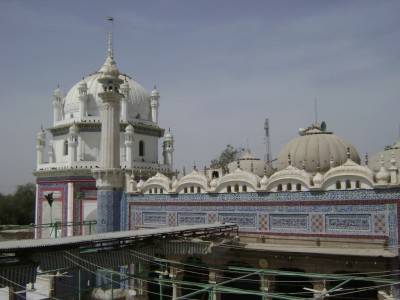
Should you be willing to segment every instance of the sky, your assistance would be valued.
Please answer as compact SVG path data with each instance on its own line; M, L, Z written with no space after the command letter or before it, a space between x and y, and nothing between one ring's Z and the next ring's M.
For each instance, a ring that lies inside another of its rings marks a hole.
M228 144L238 147L249 147L254 155L263 159L265 152L264 119L269 119L272 157L277 157L282 147L297 136L299 127L307 127L316 121L327 123L327 129L352 143L362 158L367 153L371 156L398 140L400 117L400 1L350 0L323 1L305 0L253 1L223 0L181 0L59 1L49 0L27 1L18 0L10 1L0 0L0 139L0 194L12 194L18 185L36 181L32 173L36 166L36 136L41 127L49 128L53 121L52 95L58 84L64 93L83 77L100 68L106 57L107 35L110 25L106 17L114 17L114 56L119 70L131 76L150 92L155 84L160 94L159 125L173 133L175 138L174 169L191 171L195 163L200 170L220 154Z

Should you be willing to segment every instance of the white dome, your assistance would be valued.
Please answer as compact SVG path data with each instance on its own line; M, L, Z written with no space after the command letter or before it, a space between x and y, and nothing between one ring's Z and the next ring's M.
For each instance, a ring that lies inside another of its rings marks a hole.
M254 157L251 153L250 149L246 149L245 152L239 159L240 168L248 172L251 172L256 175L260 177L264 177L264 172L268 176L272 175L274 173L274 169L268 164L262 161L258 158ZM228 164L229 173L233 173L237 168L238 164L237 160L232 162Z
M318 123L312 124L312 126L305 130L300 132L300 137L296 138L283 147L278 157L277 166L278 170L284 170L288 165L288 157L291 156L291 165L300 169L304 166L307 172L314 174L318 173L318 166L320 172L325 173L330 169L330 160L331 156L335 167L341 165L347 161L347 151L349 150L351 160L357 163L360 163L360 157L355 147L349 142L335 135L331 132L324 131Z
M129 85L130 91L127 101L127 107L128 119L133 118L137 118L146 120L150 120L150 97L141 85L125 75L119 75L120 80L126 80ZM101 72L95 72L84 78L88 89L87 93L88 93L87 107L88 115L93 116L100 116L99 107L103 101L98 96L99 93L103 91L102 85L97 81L104 74ZM81 82L77 82L68 92L64 101L64 111L66 118L77 118L79 117L79 93L78 88L81 84Z
M379 172L381 168L381 158L383 154L384 165L385 169L389 169L392 166L391 161L394 158L396 162L400 162L400 140L393 145L385 148L385 150L376 154L370 158L368 162L368 166L375 172Z

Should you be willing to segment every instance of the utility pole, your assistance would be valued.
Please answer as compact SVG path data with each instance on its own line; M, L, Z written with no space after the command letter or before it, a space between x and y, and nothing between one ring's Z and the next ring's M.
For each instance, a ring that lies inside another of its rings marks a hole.
M264 142L265 144L266 150L265 154L264 159L266 163L271 163L272 161L272 157L270 141L269 126L269 119L267 118L264 123L265 134L265 138Z

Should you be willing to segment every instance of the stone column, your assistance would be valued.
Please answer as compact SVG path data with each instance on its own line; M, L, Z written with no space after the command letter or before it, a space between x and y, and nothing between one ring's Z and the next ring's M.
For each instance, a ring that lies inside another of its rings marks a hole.
M216 285L220 280L221 278L220 273L218 270L214 269L210 269L209 272L209 283L212 284ZM210 293L212 293L212 300L220 300L220 292L216 290L212 289L211 288Z

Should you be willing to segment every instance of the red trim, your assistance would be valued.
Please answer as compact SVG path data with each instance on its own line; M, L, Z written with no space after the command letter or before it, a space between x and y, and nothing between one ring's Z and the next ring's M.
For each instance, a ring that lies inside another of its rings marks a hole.
M279 201L255 201L251 202L237 201L215 202L208 201L206 202L153 202L135 201L129 202L130 205L145 206L157 206L161 205L166 206L208 206L224 206L228 205L243 206L294 206L327 205L352 205L375 204L392 204L397 203L399 208L400 202L399 204L400 199L383 199L379 200L325 200L317 201L313 200L309 201L291 201L287 200Z

